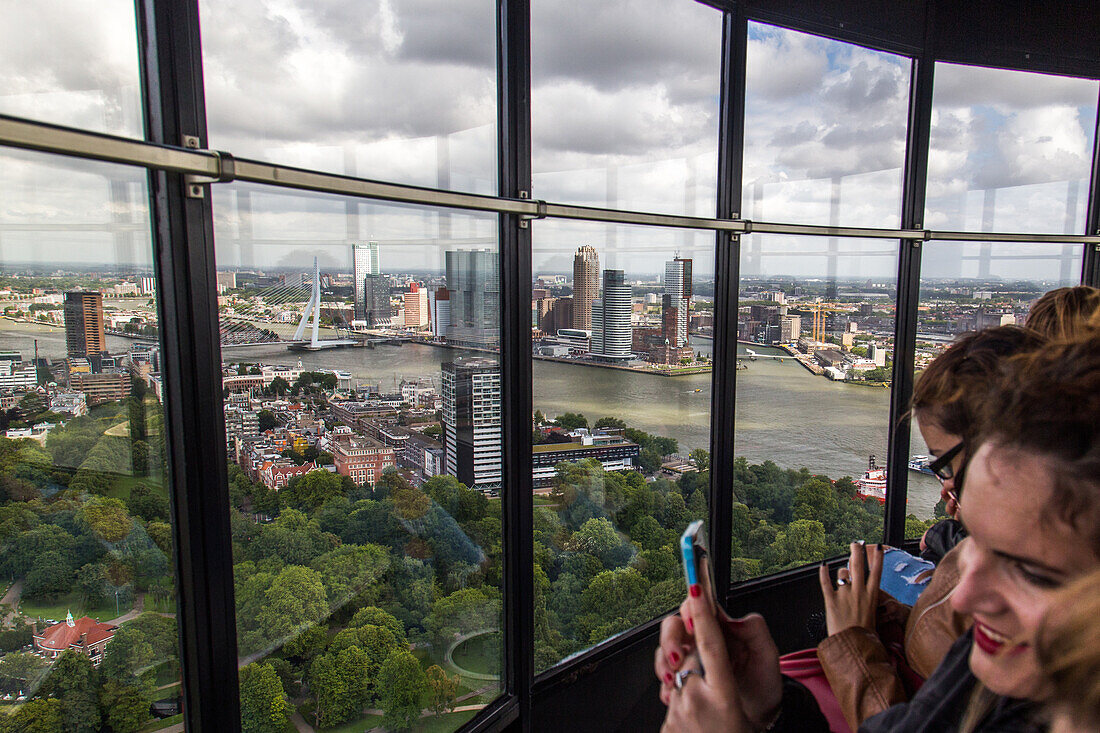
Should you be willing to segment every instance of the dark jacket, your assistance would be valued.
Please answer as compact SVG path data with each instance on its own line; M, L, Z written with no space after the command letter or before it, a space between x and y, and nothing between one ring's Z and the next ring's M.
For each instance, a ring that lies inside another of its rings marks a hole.
M921 552L921 557L938 565L943 558L966 537L967 533L961 522L953 519L946 519L937 523L927 530L924 536L925 550Z
M968 661L972 640L972 631L967 631L951 648L939 667L909 702L896 705L864 722L859 729L859 733L957 733L977 680L970 671ZM990 712L978 725L973 733L1041 733L1047 729L1037 721L1038 706L1028 701L999 697ZM785 732L828 733L829 728L807 689L793 683L784 683L783 713L775 730Z

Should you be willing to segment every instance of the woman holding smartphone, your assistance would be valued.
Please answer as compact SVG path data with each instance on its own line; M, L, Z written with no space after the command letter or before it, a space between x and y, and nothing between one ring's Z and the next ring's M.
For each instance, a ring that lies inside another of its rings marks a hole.
M973 616L975 626L953 645L944 660L911 701L894 706L862 723L863 733L1037 731L1045 729L1036 711L1043 680L1033 647L1041 621L1058 588L1100 566L1100 333L1089 337L1009 360L987 399L987 409L973 443L959 515L971 538L960 548L959 583L950 601L957 611ZM733 622L713 613L697 585L681 607L681 614L664 620L655 666L668 707L665 731L825 731L829 729L806 690L780 676L777 650L762 618L755 614ZM839 595L872 595L857 566L849 581L832 591ZM698 668L706 672L684 676L683 671Z

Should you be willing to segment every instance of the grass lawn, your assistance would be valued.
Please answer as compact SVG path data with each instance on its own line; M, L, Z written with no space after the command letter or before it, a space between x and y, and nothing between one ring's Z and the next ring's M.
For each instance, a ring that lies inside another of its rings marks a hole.
M477 711L463 711L465 712L451 713L422 719L410 729L412 733L448 733L456 729L475 715ZM382 716L368 715L357 720L332 728L318 728L317 730L327 733L360 733L381 726Z
M175 598L171 597L163 599L156 599L150 594L145 595L144 611L149 611L163 613L177 613L177 608Z
M116 617L114 599L105 600L100 606L85 607L79 593L74 591L52 602L47 603L29 600L22 600L20 604L20 610L25 616L43 619L52 619L56 622L64 621L67 613L71 611L75 619L85 615L105 621ZM120 607L120 613L125 613L130 607Z
M533 504L536 506L555 506L558 504L552 499L541 495L537 495L533 497Z
M146 484L157 494L167 498L168 494L167 488L162 485L162 477L154 472L147 476L133 476L123 475L117 476L111 486L106 493L108 497L121 499L125 501L129 498L132 487L136 484Z
M499 674L501 664L500 651L501 647L499 643L489 643L492 635L488 633L468 639L456 647L452 656L455 664L461 668L477 674ZM497 634L499 640L499 632L492 632Z
M177 696L181 693L181 688L179 684L155 691L152 696L153 701L169 698L173 698Z

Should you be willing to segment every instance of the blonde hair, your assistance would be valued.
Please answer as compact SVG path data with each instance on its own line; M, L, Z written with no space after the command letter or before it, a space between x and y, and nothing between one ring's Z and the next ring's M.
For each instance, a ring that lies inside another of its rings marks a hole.
M1087 324L1100 314L1100 289L1088 286L1080 285L1054 289L1041 296L1033 305L1026 319L1026 327L1035 331L1051 339L1069 340L1081 336Z
M1076 724L1087 729L1100 730L1100 570L1096 570L1072 583L1060 591L1038 633L1035 650L1042 672L1052 689L1051 702L1054 708L1069 715Z

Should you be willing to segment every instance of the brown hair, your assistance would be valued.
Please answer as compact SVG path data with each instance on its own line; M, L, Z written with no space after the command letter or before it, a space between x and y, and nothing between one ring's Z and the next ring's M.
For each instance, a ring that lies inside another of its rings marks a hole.
M1093 730L1100 730L1100 603L1100 571L1095 571L1078 579L1060 591L1041 627L1036 642L1035 651L1043 674L1052 688L1051 702L1056 711L1069 715L1077 725Z
M911 405L912 411L924 414L945 431L968 440L972 437L985 392L993 383L1002 362L1008 357L1036 349L1045 343L1045 338L1032 330L1010 325L996 327L968 334L960 339L932 362L918 377L914 390Z
M1034 303L1027 317L1026 326L1051 339L1072 339L1084 333L1091 318L1100 313L1100 289L1079 285L1080 286L1058 288L1047 292Z
M1023 354L1004 361L999 377L985 393L974 448L988 440L1004 447L1036 454L1045 458L1053 479L1053 495L1050 505L1057 517L1087 537L1091 551L1100 558L1100 330L1091 330L1088 335L1072 341L1052 343L1037 351Z

